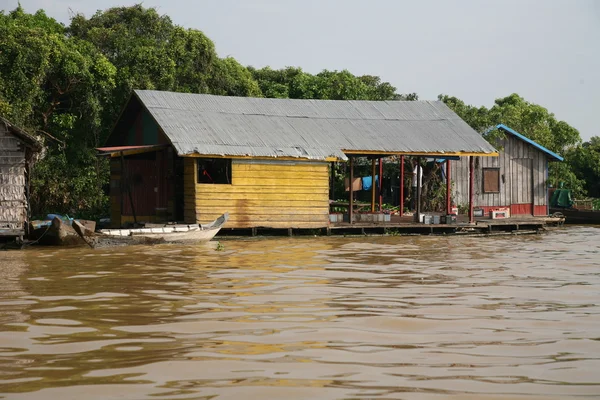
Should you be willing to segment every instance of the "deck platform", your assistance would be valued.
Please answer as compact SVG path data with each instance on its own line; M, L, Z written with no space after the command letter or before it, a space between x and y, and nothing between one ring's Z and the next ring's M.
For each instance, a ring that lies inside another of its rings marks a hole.
M476 218L475 223L469 223L467 216L459 216L456 224L429 224L415 223L412 216L392 216L391 222L371 223L337 223L330 226L331 234L406 234L484 234L507 233L516 234L535 233L552 226L562 226L564 219L553 217L530 217L526 216L497 220L493 220L489 218Z
M493 220L489 218L476 218L475 223L469 223L467 216L459 216L456 224L429 224L415 223L412 216L392 216L390 222L363 222L351 224L347 222L332 223L329 227L310 229L297 229L293 228L283 229L260 228L238 229L228 229L224 227L217 237L230 236L301 236L311 235L346 236L353 235L357 236L372 235L443 235L454 234L459 235L532 234L538 233L550 227L558 227L563 225L565 219L551 216L536 217L530 216L515 217L499 220Z

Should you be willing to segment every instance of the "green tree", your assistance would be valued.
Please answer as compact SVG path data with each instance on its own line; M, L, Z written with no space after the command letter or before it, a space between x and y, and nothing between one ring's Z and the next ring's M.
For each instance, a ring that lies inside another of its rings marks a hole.
M102 190L102 186L108 177L93 153L93 148L99 144L102 134L106 129L102 124L103 105L107 102L114 84L115 67L89 43L75 38L68 38L64 33L64 27L41 12L32 15L26 14L20 7L8 14L0 14L0 97L3 111L11 120L32 132L43 133L47 139L47 155L34 167L32 185L32 207L36 212L49 211L75 213L87 210L105 208L107 202Z
M249 97L262 97L262 93L257 83L248 69L232 58L227 58L223 59L216 59L213 66L213 70L209 81L210 93L220 95L225 95Z
M591 197L600 198L600 137L594 136L589 141L584 143L580 146L571 149L567 155L569 162L576 177L585 182L584 187Z
M463 101L455 97L441 94L437 99L442 101L476 131L483 133L487 131L490 127L494 125L489 116L489 110L485 107L477 107L465 104Z
M76 15L71 21L68 31L70 35L87 41L96 46L117 68L116 84L109 115L113 120L122 108L134 89L147 89L240 96L263 96L248 70L232 58L220 59L216 53L214 43L200 31L192 29L185 29L174 24L168 16L161 15L153 8L145 8L140 4L129 7L117 7L98 12L88 20L82 15Z
M346 70L340 71L333 71L325 70L315 75L308 73L297 67L288 67L277 70L266 67L259 70L249 66L249 69L265 97L274 98L313 99L348 100L417 100L418 96L414 93L405 95L396 93L396 88L388 82L382 82L380 77L370 75L356 76Z

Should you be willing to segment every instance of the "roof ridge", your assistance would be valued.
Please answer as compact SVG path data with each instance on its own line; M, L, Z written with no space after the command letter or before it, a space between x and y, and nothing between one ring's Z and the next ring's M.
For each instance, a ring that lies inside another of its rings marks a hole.
M147 106L148 109L173 110L185 112L197 112L218 114L231 115L256 116L293 118L300 118L320 120L347 120L362 121L366 120L381 121L400 121L415 122L424 121L423 119L412 119L390 118L382 117L384 118L378 118L366 116L361 118L355 117L334 117L322 116L278 114L270 113L258 113L238 112L234 112L215 110L198 110L179 108L155 106ZM461 118L457 116L454 118L450 115L446 117L430 118L425 121L435 121L457 120Z

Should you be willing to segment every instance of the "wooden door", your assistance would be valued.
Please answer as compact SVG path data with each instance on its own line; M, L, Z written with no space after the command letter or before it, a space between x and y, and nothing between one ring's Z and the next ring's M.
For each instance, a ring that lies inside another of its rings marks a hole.
M532 159L526 158L516 158L511 160L511 214L533 214L533 174Z

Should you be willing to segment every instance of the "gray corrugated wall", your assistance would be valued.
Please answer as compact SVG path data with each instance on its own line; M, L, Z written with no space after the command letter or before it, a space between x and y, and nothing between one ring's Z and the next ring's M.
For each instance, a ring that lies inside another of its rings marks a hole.
M543 152L511 135L507 136L498 147L500 153L499 157L477 157L475 162L474 197L474 206L507 206L518 203L531 202L532 195L534 205L547 205L546 156ZM453 197L455 205L468 205L469 199L469 157L463 157L459 160L452 162ZM495 168L500 167L500 193L483 193L482 180L482 168ZM524 166L525 161L518 161L518 159L530 159L531 167Z

